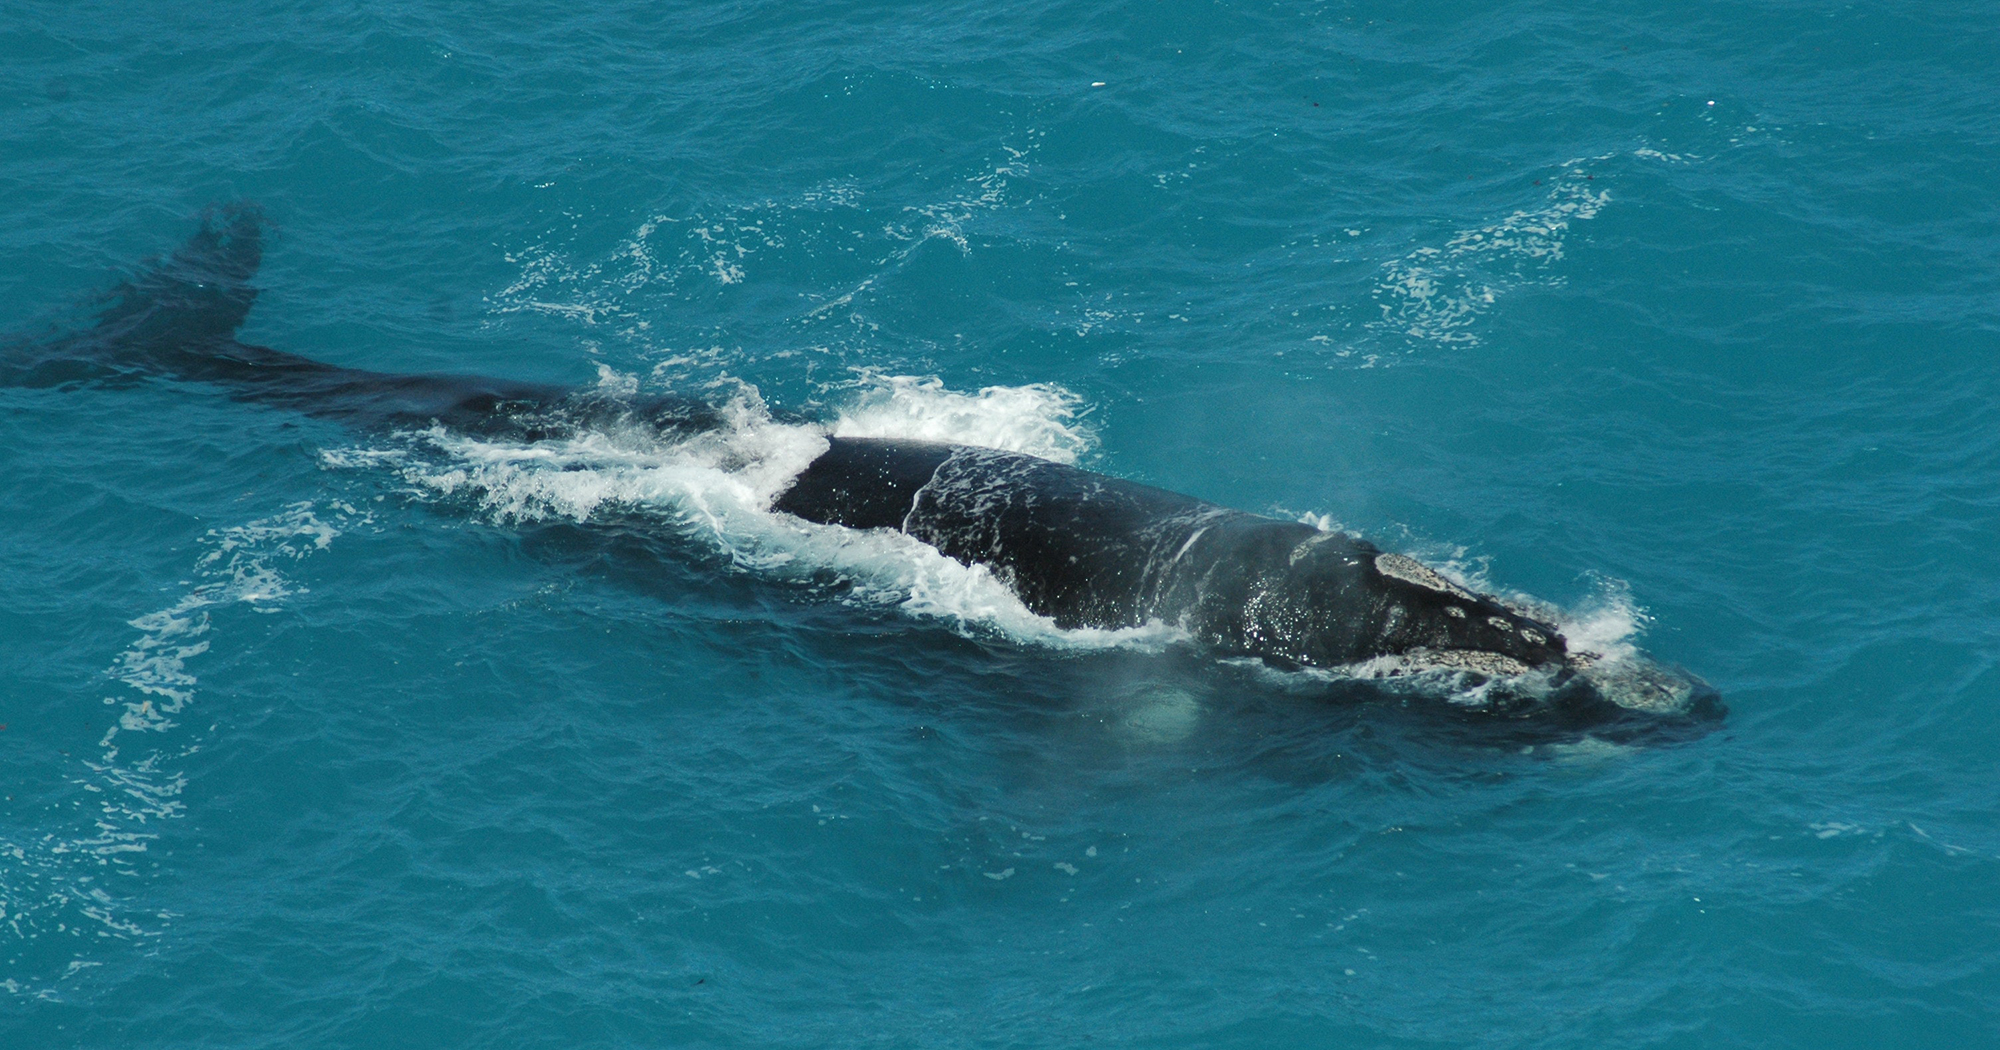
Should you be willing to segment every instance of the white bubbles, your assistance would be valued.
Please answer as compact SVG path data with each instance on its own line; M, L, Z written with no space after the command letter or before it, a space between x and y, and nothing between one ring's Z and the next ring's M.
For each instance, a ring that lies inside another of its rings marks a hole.
M661 511L683 520L700 523L722 535L740 530L740 518L768 515L767 506L791 479L826 448L825 438L813 428L775 424L756 401L740 397L724 410L731 424L721 431L669 442L641 429L586 431L574 436L531 443L482 439L434 428L422 440L447 455L442 462L418 462L405 467L405 477L423 487L443 495L468 494L498 519L510 521L585 520L614 508Z
M1575 741L1546 745L1546 750L1557 764L1575 767L1594 767L1615 763L1639 752L1639 748L1629 744L1622 744L1587 735Z
M985 387L972 394L950 390L936 377L868 374L857 385L861 392L852 404L842 410L829 431L836 437L888 437L952 442L1020 452L1071 465L1094 445L1094 434L1081 422L1082 400L1073 393L1053 383Z
M1135 743L1155 745L1177 743L1191 736L1197 727L1203 711L1200 699L1189 690L1170 686L1156 685L1136 690L1127 700L1127 706L1118 725L1121 731Z
M1598 577L1593 592L1573 608L1561 611L1556 621L1572 651L1599 654L1607 663L1629 660L1642 656L1634 641L1644 631L1652 619L1632 598L1629 587L1624 582L1606 577Z

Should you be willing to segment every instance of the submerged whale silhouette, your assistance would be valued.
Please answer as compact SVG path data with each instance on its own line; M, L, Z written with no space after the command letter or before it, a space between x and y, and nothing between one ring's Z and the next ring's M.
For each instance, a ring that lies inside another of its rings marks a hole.
M1429 673L1502 685L1484 692L1493 711L1518 714L1559 709L1568 721L1640 717L1687 722L1711 720L1724 712L1717 692L1698 678L1631 653L1612 658L1574 648L1547 615L1466 589L1421 562L1342 533L1249 513L1020 453L937 442L829 437L827 446L776 499L771 509L821 524L900 531L967 565L985 565L1031 609L1064 627L1132 627L1158 621L1177 626L1215 652L1253 656L1283 667L1343 669L1366 678ZM46 386L157 375L216 384L237 397L373 429L439 426L476 435L534 441L614 424L641 425L669 434L717 429L726 421L714 406L679 396L615 397L597 390L461 375L385 373L344 368L235 339L258 293L250 283L261 261L264 219L251 205L212 207L184 246L111 291L92 327L13 348L0 363L0 384Z

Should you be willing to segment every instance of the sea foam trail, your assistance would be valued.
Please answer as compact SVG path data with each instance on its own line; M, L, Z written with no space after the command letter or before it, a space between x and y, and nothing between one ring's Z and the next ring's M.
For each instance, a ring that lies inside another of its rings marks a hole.
M1095 434L1082 423L1082 399L1059 385L987 386L973 395L951 391L936 377L870 376L858 384L862 392L853 404L842 409L830 429L831 436L916 439L949 442L1020 452L1071 465L1095 446Z
M59 998L62 983L100 964L94 957L100 940L143 941L160 936L172 915L142 909L131 885L117 877L140 875L139 861L160 835L162 823L184 817L186 778L178 763L202 746L183 726L200 685L189 663L210 650L214 612L232 604L272 613L302 587L288 580L280 567L325 549L344 531L369 521L367 513L336 500L323 506L301 501L267 517L208 532L200 541L204 549L181 596L171 604L128 621L138 635L113 661L106 675L121 687L102 701L117 714L72 782L87 797L90 828L15 842L0 833L0 856L12 862L0 870L0 944L7 956L0 972L0 992L35 998Z

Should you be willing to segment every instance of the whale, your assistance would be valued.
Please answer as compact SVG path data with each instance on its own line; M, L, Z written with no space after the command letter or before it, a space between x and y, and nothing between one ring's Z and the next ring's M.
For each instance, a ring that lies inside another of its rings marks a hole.
M1029 610L1064 628L1170 626L1212 654L1257 660L1280 671L1476 685L1483 711L1513 717L1555 716L1570 724L1630 722L1701 724L1725 715L1719 692L1698 676L1635 651L1605 652L1571 642L1550 606L1483 593L1416 558L1342 531L1265 516L1019 452L945 442L827 435L825 448L774 497L770 510L820 525L899 532L1002 581ZM237 339L254 301L267 221L255 206L239 203L207 208L191 238L104 293L89 324L8 346L0 355L0 386L43 387L169 379L210 384L235 397L375 431L432 428L529 443L610 426L639 427L670 437L725 427L725 413L702 399L665 394L615 396L600 389L456 374L384 372L347 368Z

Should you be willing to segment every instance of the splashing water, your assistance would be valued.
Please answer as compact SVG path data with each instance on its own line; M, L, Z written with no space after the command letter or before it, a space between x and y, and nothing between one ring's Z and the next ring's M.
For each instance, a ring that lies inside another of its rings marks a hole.
M589 521L618 513L648 515L721 554L736 568L773 580L805 584L830 571L851 587L845 600L890 607L973 634L994 634L1059 648L1162 647L1184 635L1164 623L1120 629L1064 628L1027 608L1007 585L984 566L961 564L912 537L888 530L861 531L806 522L769 509L795 476L827 449L828 436L890 437L984 445L1073 463L1094 445L1078 396L1056 385L989 386L971 394L950 390L937 378L869 375L854 384L858 396L827 426L776 421L752 387L724 405L725 427L689 438L667 438L639 429L601 430L533 443L485 440L434 428L417 436L423 456L400 450L342 450L323 457L332 469L393 463L417 490L434 496L470 499L484 513L502 522Z
M1020 452L1072 465L1095 445L1095 435L1080 421L1084 413L1081 398L1058 385L988 386L971 395L950 391L937 377L867 374L856 385L862 393L855 403L841 410L829 431L832 436L894 438L953 442Z

